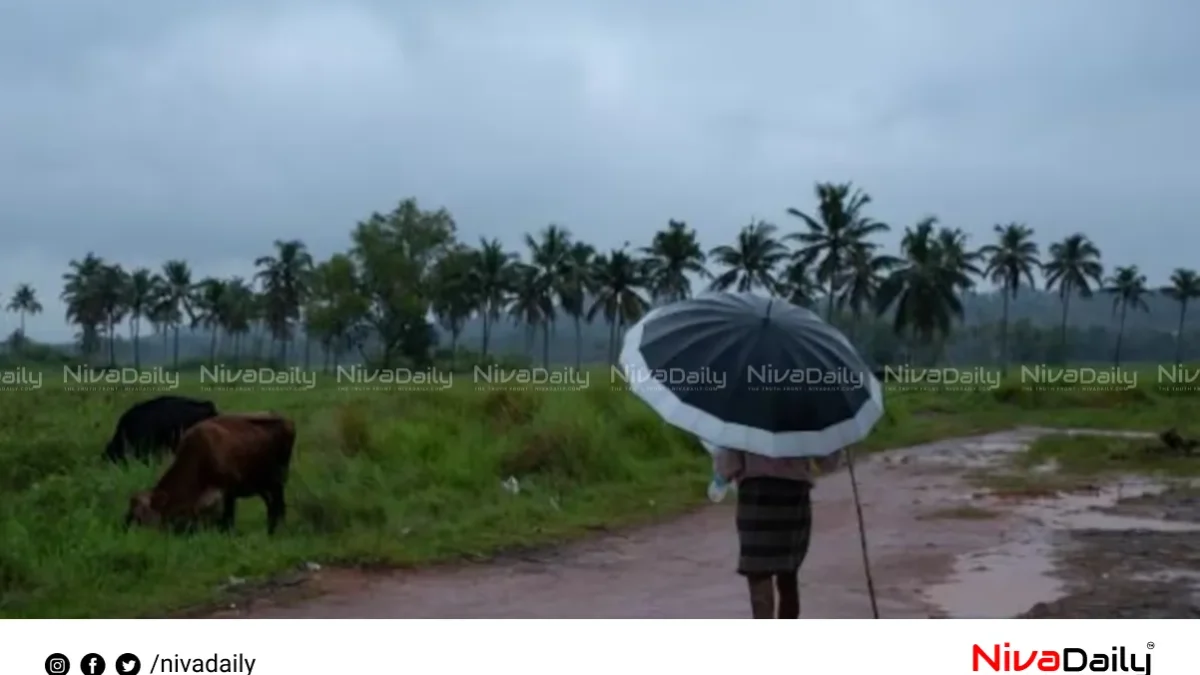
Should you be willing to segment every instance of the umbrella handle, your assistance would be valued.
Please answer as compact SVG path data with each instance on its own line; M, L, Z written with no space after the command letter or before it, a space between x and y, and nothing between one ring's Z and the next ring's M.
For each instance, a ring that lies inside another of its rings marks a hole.
M858 525L861 552L872 611L874 620L880 618L871 568L869 559L868 546L860 498L854 467L853 448L846 448L846 461L851 484Z

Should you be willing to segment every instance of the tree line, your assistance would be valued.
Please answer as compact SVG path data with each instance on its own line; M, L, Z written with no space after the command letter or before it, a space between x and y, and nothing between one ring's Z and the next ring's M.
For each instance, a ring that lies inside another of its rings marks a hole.
M573 329L576 366L583 360L583 327L600 321L607 330L607 359L615 359L621 334L655 305L681 300L702 289L764 292L811 309L840 325L855 342L882 322L903 347L902 359L939 361L952 334L964 325L964 297L986 285L998 289L1003 306L996 334L1002 365L1010 361L1009 303L1022 292L1041 287L1056 295L1061 308L1057 351L1067 354L1071 301L1100 294L1111 298L1117 333L1111 357L1120 364L1127 317L1148 310L1147 298L1158 293L1178 304L1175 358L1180 360L1189 301L1200 296L1200 277L1195 270L1176 269L1165 287L1152 289L1136 266L1116 266L1107 272L1099 248L1085 233L1075 233L1041 250L1031 227L1021 223L995 224L991 242L972 248L965 232L928 217L904 228L898 251L886 252L877 238L893 228L870 215L871 196L849 183L817 183L814 210L786 209L790 229L759 219L742 227L733 241L705 250L688 224L672 219L643 246L601 251L558 224L524 236L524 251L509 250L498 239L485 237L473 245L459 239L455 221L447 209L423 210L415 198L406 199L389 213L375 213L353 226L349 250L316 262L301 240L275 241L273 252L255 259L253 277L195 279L186 260L168 260L156 271L143 268L128 270L93 253L70 262L61 294L80 354L93 361L106 352L108 365L116 364L116 344L124 330L133 343L133 365L140 365L139 338L149 330L173 347L173 362L178 367L180 328L204 329L209 337L209 359L222 355L286 360L299 337L316 342L328 364L352 354L388 368L400 362L428 365L436 348L447 339L450 354L458 353L465 324L472 319L482 322L477 354L488 360L494 328L503 320L521 325L530 354L540 342L542 363L549 366L551 334L561 327ZM24 340L25 317L43 311L34 288L22 283L7 307L21 317L18 342Z

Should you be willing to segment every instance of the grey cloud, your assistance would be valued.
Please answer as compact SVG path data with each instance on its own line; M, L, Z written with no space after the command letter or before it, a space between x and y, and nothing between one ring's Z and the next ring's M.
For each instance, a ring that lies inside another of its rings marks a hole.
M1190 264L1191 210L1177 198L1195 183L1200 85L1189 69L1200 56L1192 31L1200 22L1200 6L1179 2L1088 1L969 3L940 0L811 2L583 2L303 3L97 3L0 1L0 218L8 244L0 270L0 294L22 280L39 286L48 313L30 327L41 336L65 338L57 295L66 261L90 251L130 264L186 257L198 274L239 272L276 237L303 237L319 255L345 247L352 222L409 194L453 210L465 237L500 236L516 247L519 233L559 221L602 246L641 240L671 217L687 219L711 246L730 237L752 214L785 222L785 206L809 206L815 179L854 180L876 196L877 217L900 227L929 212L984 239L996 221L1026 220L1045 242L1079 229L1089 232L1114 263L1137 263L1159 280L1174 266Z

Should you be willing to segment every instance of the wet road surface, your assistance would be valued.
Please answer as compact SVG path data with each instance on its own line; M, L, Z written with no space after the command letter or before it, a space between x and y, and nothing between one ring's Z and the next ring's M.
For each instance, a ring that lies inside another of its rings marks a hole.
M669 521L615 535L607 535L548 553L488 563L379 574L334 570L321 570L313 581L318 597L288 602L258 601L248 607L222 612L217 617L278 618L734 618L750 616L744 581L734 573L736 545L732 506L718 505ZM1039 603L1054 600L1066 592L1054 574L1052 536L1056 528L1071 527L1070 516L1097 518L1094 504L998 504L967 483L963 473L992 466L1049 430L1028 428L971 438L948 440L889 452L862 460L856 465L880 610L882 618L969 617L1012 617ZM814 491L814 531L810 553L801 571L803 618L870 618L870 612L849 478L843 471L821 478ZM963 509L975 509L987 517L963 515Z

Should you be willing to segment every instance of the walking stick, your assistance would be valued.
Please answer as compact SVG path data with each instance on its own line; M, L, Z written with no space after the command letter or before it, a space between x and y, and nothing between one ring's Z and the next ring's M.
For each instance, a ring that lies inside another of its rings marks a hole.
M877 603L875 589L869 560L868 547L862 510L854 467L853 448L846 448L846 454L847 466L851 483L854 503L856 511L862 556L872 611L874 619L880 619Z

